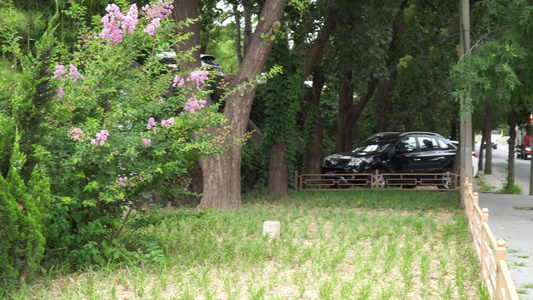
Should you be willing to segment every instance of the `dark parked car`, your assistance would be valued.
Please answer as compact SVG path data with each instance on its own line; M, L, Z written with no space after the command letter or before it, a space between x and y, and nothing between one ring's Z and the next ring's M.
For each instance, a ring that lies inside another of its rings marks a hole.
M455 145L447 139L436 133L422 132L407 132L403 133L395 132L384 132L375 134L361 143L353 150L349 152L330 155L323 160L322 169L323 174L369 173L373 173L377 170L381 173L451 173L457 149ZM452 188L456 186L450 183L449 187L445 184L438 187L447 188Z
M491 142L491 148L493 149L497 149L497 143L495 142ZM486 147L486 141L483 145L483 149L487 148Z

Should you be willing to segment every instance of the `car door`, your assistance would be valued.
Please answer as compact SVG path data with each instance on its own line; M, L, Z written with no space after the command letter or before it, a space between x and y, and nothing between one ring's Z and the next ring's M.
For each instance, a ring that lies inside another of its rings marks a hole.
M457 148L454 146L448 141L442 138L437 138L439 145L441 156L440 165L439 163L438 170L435 172L441 172L452 169L457 151Z
M421 173L429 173L438 172L444 162L445 158L443 151L441 151L440 146L436 137L428 136L418 136L417 139L420 146L420 154L418 160L417 168L416 172Z
M397 143L394 148L394 154L392 157L393 161L394 171L398 173L411 173L416 172L419 168L420 161L418 158L419 154L420 156L418 144L416 137L412 136L408 137L402 137Z

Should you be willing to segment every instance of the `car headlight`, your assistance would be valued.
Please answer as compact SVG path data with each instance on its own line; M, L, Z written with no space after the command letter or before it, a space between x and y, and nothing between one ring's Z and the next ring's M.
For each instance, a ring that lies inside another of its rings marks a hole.
M325 157L322 163L322 166L328 166L328 165L336 162L342 156L337 154L333 154L329 156Z
M347 166L353 167L357 167L361 164L362 160L358 158L354 158L350 160L347 164Z

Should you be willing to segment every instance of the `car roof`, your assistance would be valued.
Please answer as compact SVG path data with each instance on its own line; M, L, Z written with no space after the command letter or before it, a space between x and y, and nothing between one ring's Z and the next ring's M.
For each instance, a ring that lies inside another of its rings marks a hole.
M370 137L373 137L371 138L380 137L400 137L410 135L423 135L439 137L443 137L443 136L437 133L421 131L411 131L409 132L382 132L376 133Z
M439 137L443 137L443 136L437 133L430 132L418 131L413 131L409 132L405 132L401 134L401 136L410 135L426 135Z

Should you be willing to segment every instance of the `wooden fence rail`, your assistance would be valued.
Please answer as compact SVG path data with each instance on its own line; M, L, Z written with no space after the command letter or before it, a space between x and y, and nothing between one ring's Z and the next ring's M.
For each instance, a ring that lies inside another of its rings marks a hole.
M505 259L506 253L505 240L496 240L488 224L488 208L479 208L479 200L478 193L473 191L472 185L464 174L461 177L461 193L466 213L468 217L469 228L471 232L476 252L480 261L481 269L481 277L485 282L490 294L492 298L497 300L501 299L504 300L508 299L517 300L519 299L507 265Z
M300 174L296 171L294 177L296 190L325 190L348 189L360 188L381 189L388 188L411 189L417 187L426 190L430 190L435 189L453 191L458 189L458 174L450 173L384 173L377 171L370 173L322 174Z

